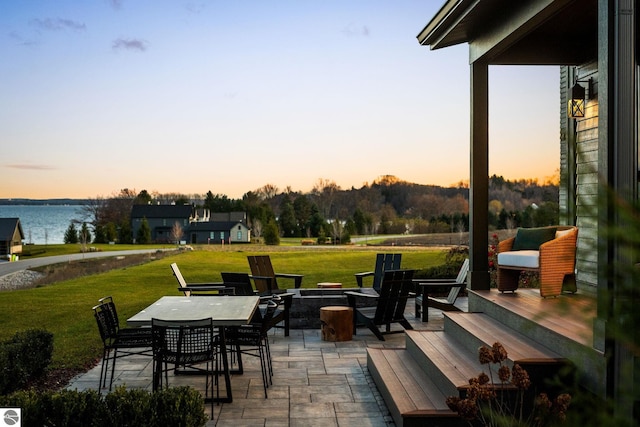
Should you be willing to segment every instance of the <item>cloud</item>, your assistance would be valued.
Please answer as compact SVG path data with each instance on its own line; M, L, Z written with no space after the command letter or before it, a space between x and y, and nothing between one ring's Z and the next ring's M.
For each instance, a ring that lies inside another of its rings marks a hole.
M369 28L365 25L359 26L357 26L351 22L349 25L342 30L343 34L344 34L349 37L358 36L368 37L370 33L370 32Z
M30 170L52 170L56 169L55 167L47 165L29 164L7 164L6 167L11 169Z
M108 0L112 8L117 10L121 9L122 5L122 1L120 0Z
M22 35L14 31L13 31L9 33L9 37L14 40L15 40L18 45L27 46L35 46L39 44L37 41L23 37Z
M112 47L113 50L118 50L122 49L131 50L135 50L141 52L147 51L147 42L143 40L139 39L130 39L118 38L113 42Z
M48 31L59 31L68 29L73 30L80 31L84 31L86 28L86 24L68 19L56 18L57 19L48 18L45 19L34 19L32 22L37 28Z
M203 12L206 6L204 3L187 3L185 6L186 10L194 14L199 14Z

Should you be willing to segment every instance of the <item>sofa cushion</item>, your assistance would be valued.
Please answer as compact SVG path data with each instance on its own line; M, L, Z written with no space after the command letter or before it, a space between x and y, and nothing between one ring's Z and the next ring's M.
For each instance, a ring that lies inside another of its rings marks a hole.
M552 227L541 227L539 228L519 228L516 235L512 248L512 251L525 250L538 250L542 244L555 238L556 228Z
M520 267L525 268L539 268L539 250L520 250L518 251L514 251L502 252L498 254L498 265L501 266Z

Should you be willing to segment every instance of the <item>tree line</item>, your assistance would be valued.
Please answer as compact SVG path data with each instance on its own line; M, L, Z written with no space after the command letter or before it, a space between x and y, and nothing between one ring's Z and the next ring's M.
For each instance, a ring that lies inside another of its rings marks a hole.
M90 224L93 242L100 243L114 241L122 243L133 243L130 214L134 204L189 204L195 207L208 209L212 212L246 212L248 224L253 236L275 241L281 237L294 237L337 240L345 243L353 235L445 233L467 231L469 226L469 185L464 182L448 187L410 183L390 175L385 175L358 188L343 189L332 180L319 179L309 192L293 191L290 186L282 190L272 184L267 184L236 199L209 191L205 195L171 193L163 194L123 189L109 197L98 197L88 200L82 208L83 219L78 224ZM540 183L534 179L511 181L495 175L489 178L489 220L491 229L539 226L557 224L559 209L558 200L559 190L557 182ZM74 232L68 230L71 238Z

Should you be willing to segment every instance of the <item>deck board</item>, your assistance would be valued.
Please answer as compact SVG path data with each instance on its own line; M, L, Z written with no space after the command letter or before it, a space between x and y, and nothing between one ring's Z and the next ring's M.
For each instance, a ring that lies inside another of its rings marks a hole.
M368 351L368 363L369 369L374 371L373 375L381 378L381 391L383 395L396 424L400 426L410 426L425 425L436 420L458 420L457 414L449 409L446 404L446 396L438 388L407 351L400 349L370 349Z
M537 289L528 289L524 288L512 293L500 293L495 290L485 291L470 291L485 299L491 301L507 310L511 311L533 321L537 324L579 343L590 347L593 346L593 321L596 317L596 299L590 296L581 294L563 294L556 298L541 298Z
M475 355L469 355L462 346L443 332L437 331L430 331L423 333L412 333L408 331L411 338L422 352L439 368L442 373L450 382L454 387L459 388L467 386L469 379L476 376L482 372L482 366Z
M516 331L484 314L478 313L446 313L445 316L489 347L496 342L500 342L508 352L508 359L514 363L525 364L533 363L540 364L555 364L567 361L557 353L535 342Z

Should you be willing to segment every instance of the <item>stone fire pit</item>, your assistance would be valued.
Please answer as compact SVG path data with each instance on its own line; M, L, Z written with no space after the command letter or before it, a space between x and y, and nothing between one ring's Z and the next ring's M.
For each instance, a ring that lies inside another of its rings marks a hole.
M370 288L356 288L311 288L289 289L286 291L294 294L290 314L290 328L295 329L316 328L320 328L320 308L327 306L348 306L347 299L343 292L350 291L368 293L376 295L375 291Z

